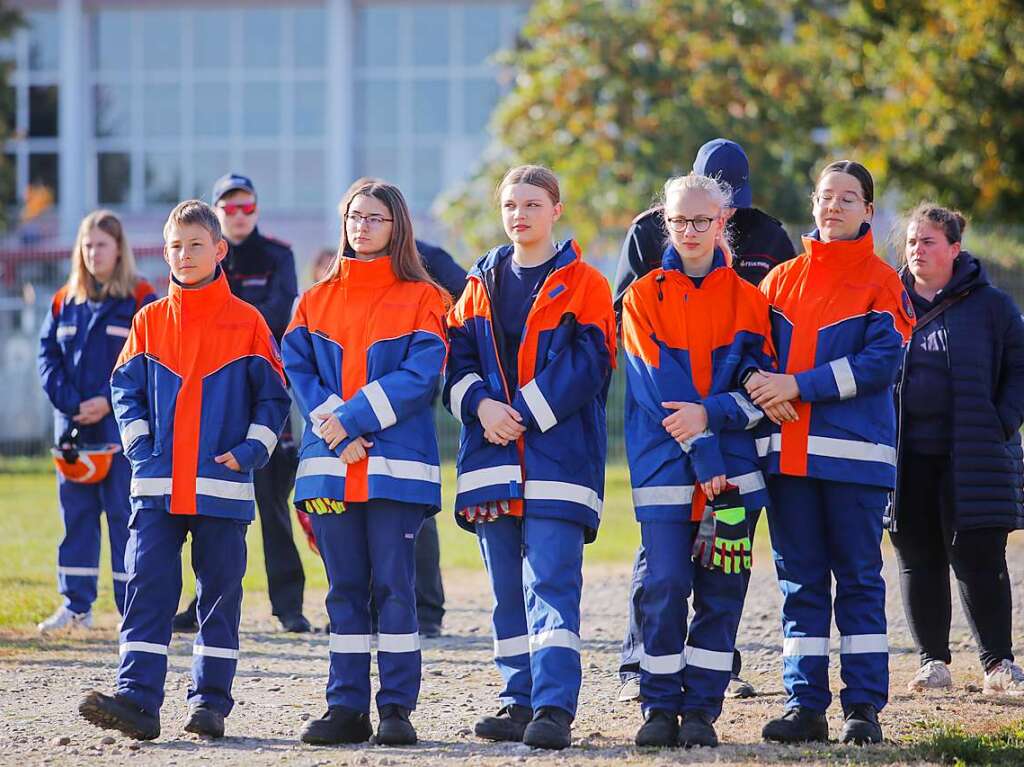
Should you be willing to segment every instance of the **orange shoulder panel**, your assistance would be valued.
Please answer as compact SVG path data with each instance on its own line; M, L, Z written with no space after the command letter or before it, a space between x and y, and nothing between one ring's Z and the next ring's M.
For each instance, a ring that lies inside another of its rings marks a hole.
M51 309L52 315L55 319L59 315L66 298L67 292L67 286L66 285L58 289L54 295L51 304Z

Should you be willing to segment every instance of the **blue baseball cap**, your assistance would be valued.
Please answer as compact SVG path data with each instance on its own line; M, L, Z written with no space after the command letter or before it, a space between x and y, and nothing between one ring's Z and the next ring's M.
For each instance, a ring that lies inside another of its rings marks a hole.
M211 199L212 204L216 204L221 198L230 192L239 190L248 192L255 196L257 195L253 184L250 178L238 174L230 173L221 177L214 182Z
M749 163L746 153L738 143L722 138L715 138L700 147L693 165L693 172L718 179L730 184L733 192L732 207L739 208L752 208L752 195L749 176Z

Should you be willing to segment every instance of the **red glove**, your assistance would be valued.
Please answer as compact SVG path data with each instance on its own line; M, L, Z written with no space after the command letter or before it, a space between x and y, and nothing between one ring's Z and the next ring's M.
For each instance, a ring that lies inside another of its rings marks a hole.
M305 535L309 547L316 555L320 554L312 527L309 514L296 507L295 511L298 522Z

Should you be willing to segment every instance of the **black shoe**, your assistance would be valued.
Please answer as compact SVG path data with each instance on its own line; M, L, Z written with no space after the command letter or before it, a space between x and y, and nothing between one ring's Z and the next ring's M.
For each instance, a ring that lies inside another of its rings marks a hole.
M197 618L195 603L193 602L184 610L176 614L172 621L172 632L177 633L194 633L199 630L199 626Z
M282 616L279 619L284 631L292 633L307 633L312 631L312 627L309 621L300 613Z
M852 743L858 745L880 743L883 738L882 730L878 721L876 708L869 704L854 704L845 711L845 721L842 739L842 743Z
M345 743L362 743L368 741L373 734L369 715L343 706L335 706L330 708L321 719L308 721L300 736L300 740L305 743L319 745L331 745Z
M78 709L81 716L92 724L105 729L115 729L136 740L152 740L160 735L160 725L159 716L147 713L122 696L108 696L97 691L90 691L80 701Z
M412 745L417 744L417 734L409 719L409 710L396 705L388 705L380 707L379 711L380 720L377 731L375 742L379 745L389 745L393 746Z
M442 635L441 625L432 624L430 625L421 625L419 628L419 634L421 638L431 639L438 638Z
M200 705L192 708L187 722L183 728L187 732L213 738L221 738L224 734L224 715L219 711Z
M635 738L635 744L640 747L671 747L676 745L679 732L679 722L676 714L661 709L653 709L647 712L644 723L637 732Z
M494 741L522 742L524 733L533 716L533 711L530 707L513 704L502 707L494 716L485 716L475 724L474 733L478 737Z
M567 748L571 743L571 728L572 716L566 711L556 707L541 707L535 714L532 720L525 729L522 742L530 747L557 750Z
M697 711L684 712L678 734L678 745L687 748L696 746L709 747L717 747L719 743L718 737L709 717L703 712Z
M828 726L826 717L823 712L815 712L799 706L788 709L782 716L768 722L762 730L762 736L765 740L783 743L820 742L828 742Z

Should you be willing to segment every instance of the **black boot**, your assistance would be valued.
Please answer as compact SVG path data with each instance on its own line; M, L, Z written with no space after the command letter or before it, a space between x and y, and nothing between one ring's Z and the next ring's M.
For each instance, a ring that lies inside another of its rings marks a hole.
M522 742L524 733L527 726L533 718L533 711L530 707L513 704L505 706L498 711L496 715L483 717L476 724L474 729L476 736L493 741L499 741Z
M795 743L819 741L824 742L828 741L828 726L826 717L823 712L817 712L797 706L786 710L782 716L768 722L762 730L762 737L766 740L784 743Z
M844 711L845 721L842 739L842 743L852 743L858 745L880 743L883 738L882 730L878 721L876 708L869 704L854 704Z
M718 737L709 717L703 711L688 711L683 714L678 736L678 745L688 748L696 746L709 747L717 747L719 743Z
M376 744L381 745L389 745L396 746L417 744L417 734L409 719L409 710L392 704L383 706L379 710L380 720L376 736Z
M122 696L108 696L97 691L90 691L80 701L78 709L81 716L92 724L105 729L115 729L136 740L152 740L160 735L160 725L159 716L147 713Z
M208 707L200 705L191 709L190 716L184 727L186 732L213 738L221 738L224 734L224 715L220 712Z
M285 615L280 617L280 622L284 631L291 633L308 633L312 631L312 626L302 613L294 613L296 614Z
M523 737L523 743L531 747L558 750L566 748L571 744L571 726L572 718L568 711L555 707L542 707L535 714L533 719L526 727Z
M172 632L177 633L194 633L199 630L199 626L197 616L197 599L194 598L185 609L175 615L172 621Z
M644 724L640 727L635 736L635 744L640 747L671 747L676 745L679 731L679 725L678 716L674 713L658 709L652 709L647 712Z
M301 741L308 744L327 745L346 743L364 743L373 735L369 715L343 706L335 706L330 708L321 719L308 721L300 736Z

